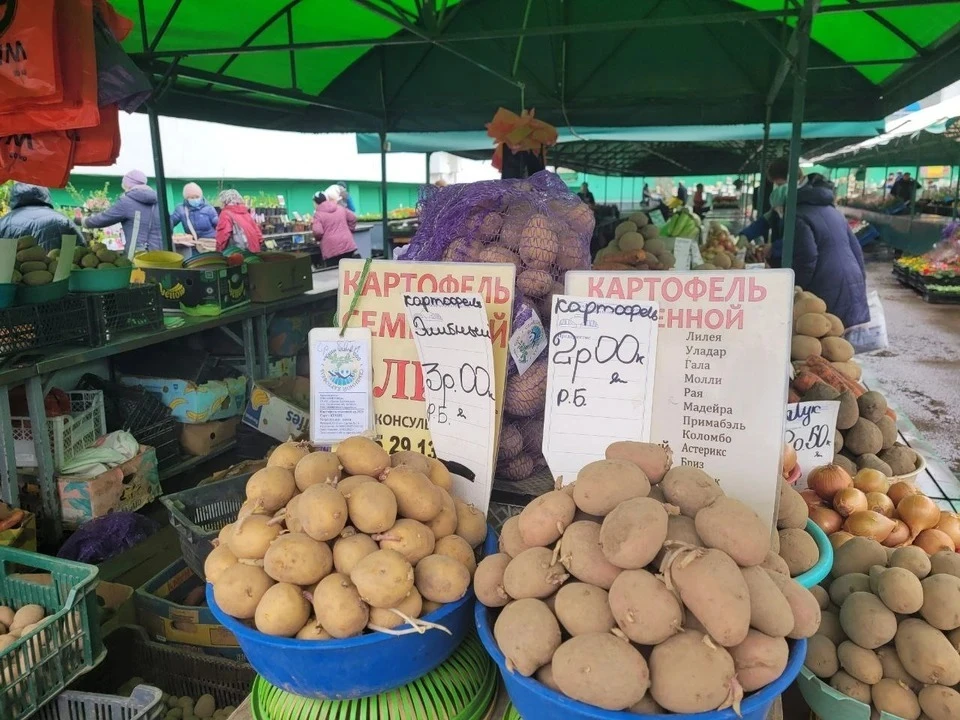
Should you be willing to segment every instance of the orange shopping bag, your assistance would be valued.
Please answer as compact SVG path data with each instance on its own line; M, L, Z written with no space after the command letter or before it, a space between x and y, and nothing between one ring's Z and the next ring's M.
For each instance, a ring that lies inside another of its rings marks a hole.
M55 0L32 0L28 2L12 0L0 3L0 106L7 111L31 102L36 104L59 102L63 96L56 45Z
M75 147L73 164L79 166L108 166L114 163L119 153L120 145L120 135L118 111L118 106L114 104L99 108L101 121L98 126L75 131Z
M129 35L133 28L133 22L129 19L119 14L111 5L107 0L94 0L94 7L117 40L122 42Z
M93 22L93 0L56 0L57 37L58 41L56 48L60 58L64 96L61 103L11 112L4 106L0 115L0 136L34 133L50 130L65 130L97 126L99 122L99 113L97 105L97 72Z
M49 187L65 187L72 164L74 142L67 132L46 132L34 134L17 134L0 138L0 182L12 180Z

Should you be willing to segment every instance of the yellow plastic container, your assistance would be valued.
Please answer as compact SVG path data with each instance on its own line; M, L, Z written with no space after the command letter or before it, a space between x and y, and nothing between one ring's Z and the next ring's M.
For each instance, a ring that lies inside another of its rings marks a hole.
M184 260L183 256L178 253L170 251L155 250L140 253L135 256L133 260L134 264L140 268L165 269L175 269L182 268Z

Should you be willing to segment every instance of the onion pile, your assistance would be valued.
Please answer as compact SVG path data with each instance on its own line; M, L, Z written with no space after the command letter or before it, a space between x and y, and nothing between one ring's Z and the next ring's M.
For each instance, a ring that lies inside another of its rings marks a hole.
M937 504L910 482L900 481L891 484L883 472L868 468L861 469L853 477L840 465L831 463L814 469L807 478L808 488L800 492L809 509L810 517L830 538L835 550L854 537L867 537L889 548L917 545L931 555L943 550L956 551L960 544L960 517L955 513L941 510Z

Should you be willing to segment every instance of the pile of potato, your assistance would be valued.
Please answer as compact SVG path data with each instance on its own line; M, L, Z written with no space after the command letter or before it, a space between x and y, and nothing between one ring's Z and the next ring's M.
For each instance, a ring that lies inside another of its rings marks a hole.
M0 606L0 653L15 643L21 636L26 635L42 625L43 621L47 614L42 606L35 604L26 604L17 609L7 606Z
M812 293L803 291L795 293L793 314L794 318L791 356L793 360L804 360L811 355L820 356L832 363L847 376L857 380L860 376L860 369L852 361L855 351L852 345L842 337L845 331L842 321L838 317L827 312L827 306L823 300Z
M885 548L872 539L857 537L844 544L836 552L831 581L814 590L822 611L820 631L810 641L805 663L809 671L838 691L872 707L874 713L883 712L908 720L955 720L960 717L960 694L954 688L960 680L960 556L948 550L930 556L918 547Z
M451 496L452 478L443 463L408 450L390 456L379 444L365 437L351 437L339 444L335 452L310 452L308 445L289 442L279 446L271 455L265 468L254 473L246 484L246 500L235 521L221 529L218 544L205 561L204 572L219 607L233 617L252 622L256 629L269 635L314 640L354 637L369 629L391 631L444 605L461 599L468 591L476 565L474 550L486 539L486 519L479 510Z
M672 269L676 262L675 257L661 237L659 229L650 222L646 213L637 212L616 226L614 237L607 245L599 250L594 260L593 269L598 270L663 270Z
M490 608L501 608L492 632L510 671L530 677L571 698L608 710L626 710L641 714L668 712L694 713L739 706L743 693L757 690L782 675L788 660L787 638L810 638L821 625L818 599L789 576L785 561L771 549L771 531L749 507L725 495L718 483L701 470L687 466L672 467L671 449L649 443L617 442L606 448L606 459L586 465L571 484L538 497L501 528L499 553L481 560L473 583L479 601Z
M217 707L215 698L209 694L203 695L196 699L189 696L177 696L163 693L162 700L166 711L163 716L164 720L227 720L235 710L234 706ZM120 695L129 695L136 686L143 683L142 678L133 678L120 689Z

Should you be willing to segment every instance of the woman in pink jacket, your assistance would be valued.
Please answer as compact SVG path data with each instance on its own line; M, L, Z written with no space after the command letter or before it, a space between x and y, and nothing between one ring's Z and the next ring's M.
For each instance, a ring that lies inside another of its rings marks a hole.
M312 230L315 238L320 245L323 258L326 266L337 266L341 259L359 257L353 235L356 225L356 217L354 213L339 204L342 189L335 185L331 185L323 193L317 192L314 197L315 209Z

